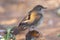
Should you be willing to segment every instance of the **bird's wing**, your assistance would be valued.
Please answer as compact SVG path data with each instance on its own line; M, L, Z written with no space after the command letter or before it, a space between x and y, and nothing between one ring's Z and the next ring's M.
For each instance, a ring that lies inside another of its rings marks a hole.
M30 14L29 14L25 16L21 21L18 26L22 25L20 24L25 24L24 20L25 21L30 19Z
M29 15L29 19L22 22L25 23L31 24L36 22L39 21L39 20L41 16L36 13L37 12L33 12Z
M25 19L24 21L21 22L24 23L31 23L35 20L36 16L35 18L35 13L31 13L27 16L28 18L29 19Z

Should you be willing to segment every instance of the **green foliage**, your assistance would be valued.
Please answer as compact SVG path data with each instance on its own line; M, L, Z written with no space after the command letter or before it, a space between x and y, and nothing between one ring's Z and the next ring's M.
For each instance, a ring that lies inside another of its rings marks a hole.
M15 36L11 33L11 29L13 28L7 28L6 32L7 30L7 32L5 36L1 39L0 40L11 40L9 39L15 40Z

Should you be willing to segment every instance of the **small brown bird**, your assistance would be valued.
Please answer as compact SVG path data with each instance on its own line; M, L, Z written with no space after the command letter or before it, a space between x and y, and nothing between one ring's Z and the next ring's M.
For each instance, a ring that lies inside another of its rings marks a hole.
M28 28L31 29L38 27L43 21L43 16L42 9L47 9L41 5L38 5L36 6L29 12L27 16L23 18L21 22L19 23L18 27L13 29L14 33L19 33L19 32Z
M29 28L34 28L36 27L39 25L43 22L43 13L42 13L42 9L47 9L41 5L38 5L34 7L29 13L28 16L25 17L22 22L21 22L18 27L21 27L22 29L25 29L26 27L29 26ZM21 26L22 26L22 27Z
M34 30L30 31L26 34L26 40L35 40L35 38L40 38L38 37L43 35L40 35L40 33L38 31Z

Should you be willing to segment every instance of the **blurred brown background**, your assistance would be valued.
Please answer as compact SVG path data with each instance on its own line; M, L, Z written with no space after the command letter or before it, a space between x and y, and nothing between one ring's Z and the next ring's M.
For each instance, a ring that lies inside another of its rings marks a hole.
M43 12L44 14L44 21L42 25L39 26L42 26L38 29L43 33L44 37L46 37L47 40L60 40L60 37L57 36L57 34L60 34L60 17L57 15L56 14L59 7L60 9L60 0L0 0L0 29L6 29L8 27L18 26L19 22L23 19L25 15L27 15L30 10L35 6L39 4L39 5L43 5L43 6L48 8ZM24 35L23 33L21 37Z

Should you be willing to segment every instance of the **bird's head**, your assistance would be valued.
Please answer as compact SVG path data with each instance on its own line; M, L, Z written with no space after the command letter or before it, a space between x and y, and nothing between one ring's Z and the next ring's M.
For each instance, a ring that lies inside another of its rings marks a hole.
M37 11L42 11L40 10L45 9L47 8L42 6L42 5L38 5L33 8L33 10Z

